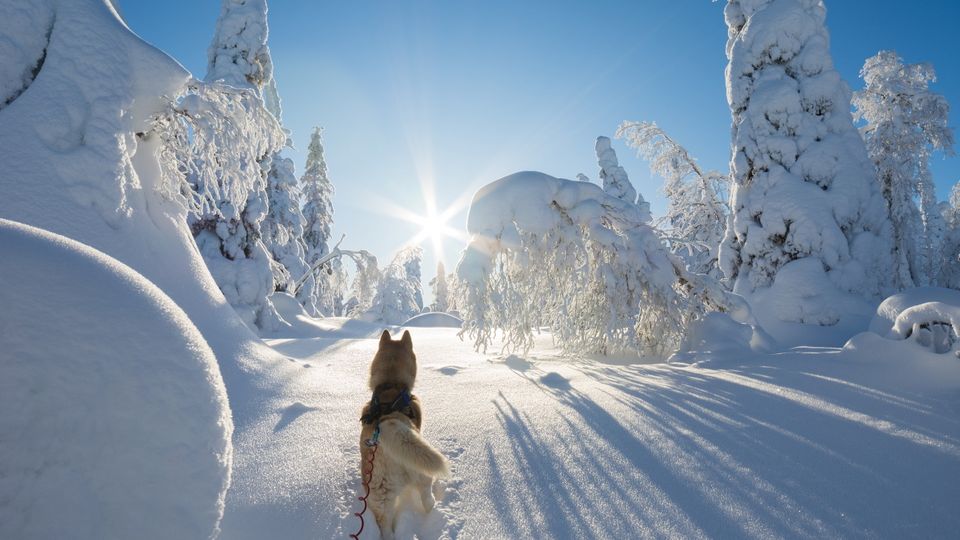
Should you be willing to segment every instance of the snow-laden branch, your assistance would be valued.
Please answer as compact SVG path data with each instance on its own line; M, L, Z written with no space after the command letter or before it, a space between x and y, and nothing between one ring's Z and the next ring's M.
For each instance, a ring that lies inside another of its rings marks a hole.
M958 343L958 329L960 329L960 310L955 306L941 302L927 302L907 308L898 315L890 332L890 336L897 339L905 339L912 338L919 344L937 353L945 353L955 348Z
M345 238L346 234L343 234L340 239L334 247L328 254L321 257L314 262L302 276L296 280L293 289L294 294L298 293L300 289L310 276L315 274L319 269L334 259L346 256L348 257L359 256L359 253L347 250L342 252L339 247Z
M667 214L656 221L656 225L664 228L672 237L671 245L673 252L681 256L694 272L708 274L719 279L718 248L722 240L729 210L726 200L729 181L727 176L716 171L703 171L686 150L653 122L624 121L618 128L615 137L624 139L628 145L636 149L639 155L649 162L650 170L665 179L663 191L668 200Z
M478 349L489 347L498 336L506 350L527 350L533 345L533 333L542 327L548 328L561 347L568 351L609 353L636 352L663 356L677 347L688 324L708 310L731 311L742 318L748 315L746 305L712 279L689 272L682 260L670 253L652 227L645 223L638 205L608 194L594 184L558 179L535 171L511 175L484 187L473 197L467 227L472 236L457 268L457 294L464 323L462 334L469 335Z
M272 115L266 110L261 99L252 90L235 88L218 82L208 83L191 79L181 95L172 98L165 110L153 117L151 133L161 140L159 155L162 177L160 191L166 198L183 203L190 213L200 216L214 216L235 220L246 204L252 185L249 179L253 173L259 176L260 160L282 147L286 136Z

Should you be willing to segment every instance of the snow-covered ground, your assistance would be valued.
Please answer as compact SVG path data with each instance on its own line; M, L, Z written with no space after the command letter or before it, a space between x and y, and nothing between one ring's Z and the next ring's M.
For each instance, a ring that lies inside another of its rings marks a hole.
M548 339L529 357L477 354L449 328L412 328L420 368L416 392L424 402L424 436L451 458L453 478L437 485L438 507L425 518L412 507L399 518L400 538L487 538L792 537L952 537L960 526L960 482L960 364L954 356L925 353L916 344L863 333L844 348L799 348L776 354L740 354L672 364L615 365L597 359L563 358L550 351ZM326 321L323 337L271 339L268 345L290 359L284 366L254 373L266 390L237 414L233 481L222 526L224 538L336 538L357 531L359 409L368 398L366 371L377 346L378 328L354 321ZM363 538L378 538L370 516Z

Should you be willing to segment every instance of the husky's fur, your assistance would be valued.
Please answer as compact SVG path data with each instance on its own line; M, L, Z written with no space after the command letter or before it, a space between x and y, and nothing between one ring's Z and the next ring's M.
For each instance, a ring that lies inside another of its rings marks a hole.
M420 435L422 415L419 399L411 394L409 416L400 411L386 414L379 418L380 435L369 485L368 503L380 528L382 537L388 540L393 539L398 497L407 487L414 487L419 494L424 510L429 512L435 504L432 488L434 477L446 477L449 473L447 461L442 454L426 442ZM412 391L416 376L417 366L410 333L405 331L401 340L394 341L386 329L381 336L378 350L370 367L369 388L377 393L381 403L391 403L405 390ZM361 457L361 475L369 473L369 461L372 450L365 442L373 436L377 422L362 425L360 441ZM361 413L365 416L371 411L369 402Z

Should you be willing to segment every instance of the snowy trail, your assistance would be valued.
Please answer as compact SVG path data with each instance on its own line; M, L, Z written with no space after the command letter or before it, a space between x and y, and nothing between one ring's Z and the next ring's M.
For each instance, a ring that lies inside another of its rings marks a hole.
M700 365L608 365L590 361L559 360L548 355L504 358L476 353L456 337L454 329L411 329L420 367L416 392L424 400L424 436L451 458L454 478L440 486L439 507L425 518L412 511L400 517L400 537L443 538L738 537L950 537L960 526L960 516L955 510L960 491L960 390L955 383L904 385L904 370L891 363L867 364L846 350L810 349L740 360L716 360ZM244 417L237 418L234 480L223 525L223 538L339 538L356 530L359 409L368 396L364 376L377 344L375 329L361 339L275 339L268 344L291 359L287 365L254 374L268 391L260 402L243 404Z

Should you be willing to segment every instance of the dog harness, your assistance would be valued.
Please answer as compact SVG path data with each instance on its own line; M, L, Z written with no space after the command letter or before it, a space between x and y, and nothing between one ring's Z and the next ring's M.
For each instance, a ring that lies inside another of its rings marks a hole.
M378 386L374 391L369 406L368 412L361 417L361 423L368 425L379 424L380 418L394 412L400 412L415 421L416 414L411 405L412 397L408 388L390 383ZM393 402L389 403L381 402L379 395L383 391L392 388L401 388L400 393Z

